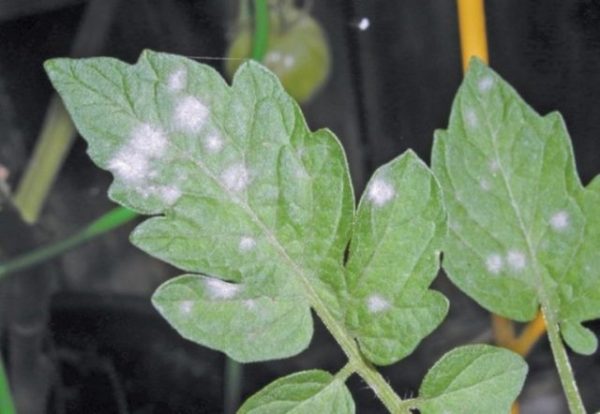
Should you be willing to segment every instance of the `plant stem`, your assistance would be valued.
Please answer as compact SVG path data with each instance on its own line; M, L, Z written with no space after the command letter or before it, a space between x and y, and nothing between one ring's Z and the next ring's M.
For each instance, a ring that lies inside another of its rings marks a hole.
M567 354L564 344L559 333L559 327L553 312L547 306L542 306L542 312L546 321L546 326L552 351L562 385L568 404L571 414L585 414L586 412L576 384L574 376Z
M228 357L227 356L225 362L224 407L224 414L234 414L239 406L241 394L243 370L243 366L239 363Z
M269 25L269 13L267 0L254 0L254 28L252 44L252 49L251 58L257 61L262 61L268 49Z
M1 358L0 359L0 413L5 414L15 414L15 410L10 391L9 382Z
M76 234L61 241L34 250L0 265L0 280L9 274L38 264L57 256L95 237L105 233L128 222L137 217L137 214L125 208L119 207L110 211L94 221Z

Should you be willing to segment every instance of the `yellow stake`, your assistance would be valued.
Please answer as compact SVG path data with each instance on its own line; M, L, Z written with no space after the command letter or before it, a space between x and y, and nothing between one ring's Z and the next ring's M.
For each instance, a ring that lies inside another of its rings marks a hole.
M460 38L462 56L463 70L466 71L470 58L476 56L488 63L488 55L487 40L485 20L484 5L483 0L457 0L459 24Z

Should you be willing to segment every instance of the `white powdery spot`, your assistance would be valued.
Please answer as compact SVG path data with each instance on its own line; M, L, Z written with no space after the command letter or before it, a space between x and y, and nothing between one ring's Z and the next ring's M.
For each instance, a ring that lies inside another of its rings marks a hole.
M367 298L367 307L370 313L378 313L386 310L390 307L390 303L378 294L373 294Z
M252 250L256 245L256 241L254 238L246 236L242 236L239 242L239 246L238 246L240 251L245 252Z
M235 284L229 283L218 279L212 278L205 278L204 281L204 285L207 292L213 299L230 299L236 296L240 290L242 286Z
M247 299L243 301L243 304L247 309L251 310L255 308L256 308L256 304L254 300L252 299Z
M491 189L491 185L488 180L484 179L481 179L479 183L482 190L487 192L488 191Z
M523 252L516 250L510 250L507 255L507 261L510 267L515 270L521 270L525 268L527 260L525 255Z
M177 128L191 132L196 132L200 130L205 123L209 114L209 110L198 98L191 96L187 96L183 98L176 104L174 114L174 122Z
M376 178L370 185L368 189L368 199L372 201L375 205L379 206L383 205L392 199L395 195L395 189L391 184L380 178Z
M174 186L162 186L159 191L160 198L164 201L169 205L173 205L181 197L182 193L178 187Z
M283 60L283 63L284 67L289 69L290 68L295 64L296 60L294 56L290 55L286 55Z
M187 71L184 69L179 69L170 74L167 82L168 84L168 89L173 92L178 92L186 87L187 79Z
M565 229L569 226L569 214L565 211L561 211L557 212L552 216L550 220L550 224L554 230L559 231L561 231Z
M119 151L114 158L109 161L108 168L113 174L128 184L137 184L143 181L148 174L149 170L148 160L145 154L129 150L126 148Z
M486 76L479 80L478 84L478 88L480 92L484 93L490 90L494 84L494 80L492 76Z
M370 21L368 18L364 17L362 18L361 18L357 25L358 29L362 31L366 31L370 26Z
M222 139L219 135L214 134L210 134L212 135L207 136L204 141L204 146L206 150L210 153L217 153L221 151L224 145L224 143Z
M491 273L495 275L496 275L501 271L503 266L503 262L502 257L498 254L493 253L495 254L491 254L486 258L486 262L485 262L487 270Z
M131 138L127 146L131 153L140 153L150 157L157 157L163 154L168 144L167 138L165 134L161 129L146 123L143 123L134 128L131 134Z
M182 301L179 305L179 309L182 314L186 315L190 314L193 308L194 303L190 300L184 300L186 301Z
M465 112L465 119L468 126L468 127L473 128L477 127L478 123L478 119L476 114L474 110L470 108L467 108Z
M495 160L491 160L489 164L489 168L492 173L495 173L499 171L500 167L500 166L497 160L493 159Z
M248 171L243 164L234 164L222 172L221 177L223 183L227 189L233 192L238 192L244 190L248 185L250 181L250 175Z

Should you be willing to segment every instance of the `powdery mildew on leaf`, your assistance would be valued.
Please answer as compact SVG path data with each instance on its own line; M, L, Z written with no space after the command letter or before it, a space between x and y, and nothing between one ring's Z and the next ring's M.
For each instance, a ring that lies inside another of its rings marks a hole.
M533 319L540 304L551 310L562 329L563 337L573 349L587 353L594 349L596 340L580 323L600 316L600 295L588 293L600 289L600 269L586 264L598 263L591 251L600 249L597 206L592 208L594 194L582 186L577 175L570 141L562 119L556 112L542 117L530 108L504 80L478 60L473 61L454 102L448 129L436 132L432 161L433 169L442 186L449 218L453 225L444 248L444 266L452 281L490 311L521 321ZM483 188L482 179L488 184Z

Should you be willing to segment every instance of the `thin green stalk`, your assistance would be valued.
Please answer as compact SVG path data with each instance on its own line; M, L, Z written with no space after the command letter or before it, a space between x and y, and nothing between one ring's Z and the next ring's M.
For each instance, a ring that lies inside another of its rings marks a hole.
M268 49L269 25L269 13L267 0L255 0L254 6L254 30L252 44L252 51L251 55L253 60L262 61Z
M40 212L60 168L72 144L75 134L75 128L59 97L55 94L50 102L41 132L25 173L15 193L13 201L15 206L25 221L32 224L37 221Z
M5 414L16 414L10 391L9 382L1 358L0 359L0 413Z
M243 371L243 366L239 363L230 358L227 357L225 363L225 373L224 396L224 414L231 414L235 413L241 402L242 383Z
M564 344L559 333L559 327L552 311L543 305L542 310L546 323L546 325L552 351L562 385L568 404L571 414L585 414L586 412L577 386Z
M125 208L119 207L110 211L99 218L74 235L61 241L37 249L4 263L0 264L0 279L12 273L41 263L59 255L89 240L120 226L128 222L137 217L137 214Z

